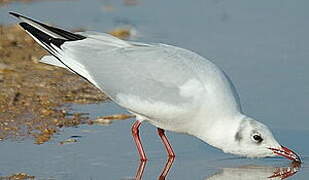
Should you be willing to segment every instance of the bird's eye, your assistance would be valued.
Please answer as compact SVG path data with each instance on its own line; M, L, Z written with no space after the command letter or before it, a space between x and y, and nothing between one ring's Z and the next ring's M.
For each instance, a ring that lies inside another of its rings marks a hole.
M263 140L263 138L259 135L253 135L253 138L256 142L261 143Z

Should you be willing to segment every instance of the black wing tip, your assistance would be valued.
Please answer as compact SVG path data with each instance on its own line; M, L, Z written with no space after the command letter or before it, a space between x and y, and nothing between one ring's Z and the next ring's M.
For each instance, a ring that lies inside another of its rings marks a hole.
M19 23L19 24L21 27L32 35L44 44L45 44L47 48L52 48L51 43L59 48L61 48L61 46L64 42L68 41L67 40L56 38L54 38L47 34L32 26L27 23L23 22ZM49 52L54 52L49 49L46 49L51 51Z
M31 27L28 23L22 22L20 22L19 24L23 29L28 30L30 26L31 28L32 26Z
M19 18L23 15L21 15L15 12L10 11L9 14L15 17Z
M48 30L54 33L58 34L64 38L64 39L72 41L77 40L81 40L86 38L86 37L79 34L72 33L68 31L54 27L47 25L35 20L28 17L22 15L15 12L10 11L9 14L21 20L21 21L25 21L23 20L26 19L35 23L41 26L42 26ZM22 27L25 29L23 26ZM21 26L21 23L20 24Z

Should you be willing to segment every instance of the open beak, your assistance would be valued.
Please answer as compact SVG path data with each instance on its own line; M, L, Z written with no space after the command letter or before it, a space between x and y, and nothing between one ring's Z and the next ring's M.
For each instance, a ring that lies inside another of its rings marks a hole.
M286 158L294 161L297 162L301 163L301 159L300 158L296 153L289 149L283 146L280 146L282 147L278 149L276 148L268 148L271 150L277 155L282 156Z

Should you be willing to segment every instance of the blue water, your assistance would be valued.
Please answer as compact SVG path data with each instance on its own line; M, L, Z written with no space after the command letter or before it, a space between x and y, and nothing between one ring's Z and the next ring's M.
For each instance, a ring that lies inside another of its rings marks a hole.
M108 126L92 125L84 125L77 128L65 128L48 143L41 145L35 145L29 140L21 142L1 142L0 167L0 175L6 175L18 172L25 172L31 175L35 175L37 179L120 179L134 178L140 162L133 140L130 134L130 127L133 121L131 120L117 121ZM167 133L177 156L166 179L225 179L233 176L252 179L257 179L271 176L277 167L289 167L289 161L282 158L252 159L240 158L232 155L226 154L190 136L172 133ZM165 165L167 160L165 151L158 136L156 134L156 129L145 122L141 128L141 137L144 144L144 147L149 159L144 170L143 179L157 179ZM124 110L112 103L105 103L97 105L73 106L74 110L90 112L93 117L99 114L104 115L116 113L124 113ZM287 131L289 132L282 131L280 138L287 144L294 145L300 154L304 155L308 154L308 149L302 148L302 145L293 142L294 137L308 136L309 132ZM309 168L305 162L309 160L309 156L303 156L302 158L305 163L299 171L290 179L307 179L309 174ZM78 142L61 145L58 143L72 136L78 136Z
M44 1L27 4L21 3L12 3L0 9L0 23L17 23L14 19L8 16L7 11L16 11L46 22L69 29L80 28L98 31L108 31L116 27L129 26L137 30L133 40L152 42L161 42L175 45L190 49L210 59L223 69L231 78L239 93L244 111L271 127L279 141L302 155L304 162L301 170L289 179L309 179L309 170L307 164L309 157L309 144L307 139L309 135L309 77L309 38L308 9L309 1L267 0L254 1L236 0L232 1L224 0L197 0L193 1L181 0L164 1L138 0L138 4L134 6L126 6L123 0L114 1L92 0L68 1ZM1 142L0 169L0 176L18 172L25 172L35 176L39 179L126 179L134 177L139 164L135 146L130 135L130 127L133 120L115 122L111 126L85 125L75 128L65 128L51 142L41 145L34 145L30 140L19 142ZM177 155L167 179L266 179L275 171L275 167L289 167L289 161L282 159L245 159L226 154L190 136L172 133L167 133ZM159 139L156 134L156 129L148 124L143 124L141 131L146 152L150 160L146 165L143 175L144 179L157 179L166 162L166 154ZM111 103L107 104L72 106L77 111L89 112L93 117L123 112L124 110ZM73 135L83 136L76 143L61 145L57 144ZM112 7L113 10L107 10L106 6Z

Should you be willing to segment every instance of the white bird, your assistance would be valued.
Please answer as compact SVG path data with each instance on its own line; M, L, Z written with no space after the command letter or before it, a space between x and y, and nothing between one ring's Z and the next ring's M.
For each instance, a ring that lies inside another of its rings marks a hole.
M295 153L277 142L268 128L263 124L246 115L242 112L238 95L232 83L226 74L212 62L189 50L169 45L157 43L149 44L125 41L104 33L91 32L73 33L46 25L16 13L9 13L21 20L20 26L51 54L42 58L41 62L65 68L82 77L104 92L116 103L137 116L136 121L132 127L132 132L141 160L147 160L139 135L139 127L142 121L147 121L158 128L158 132L165 146L170 157L175 157L174 153L164 133L165 130L192 135L215 147L221 149L225 152L247 157L263 157L279 155L295 161L300 161L299 156Z

